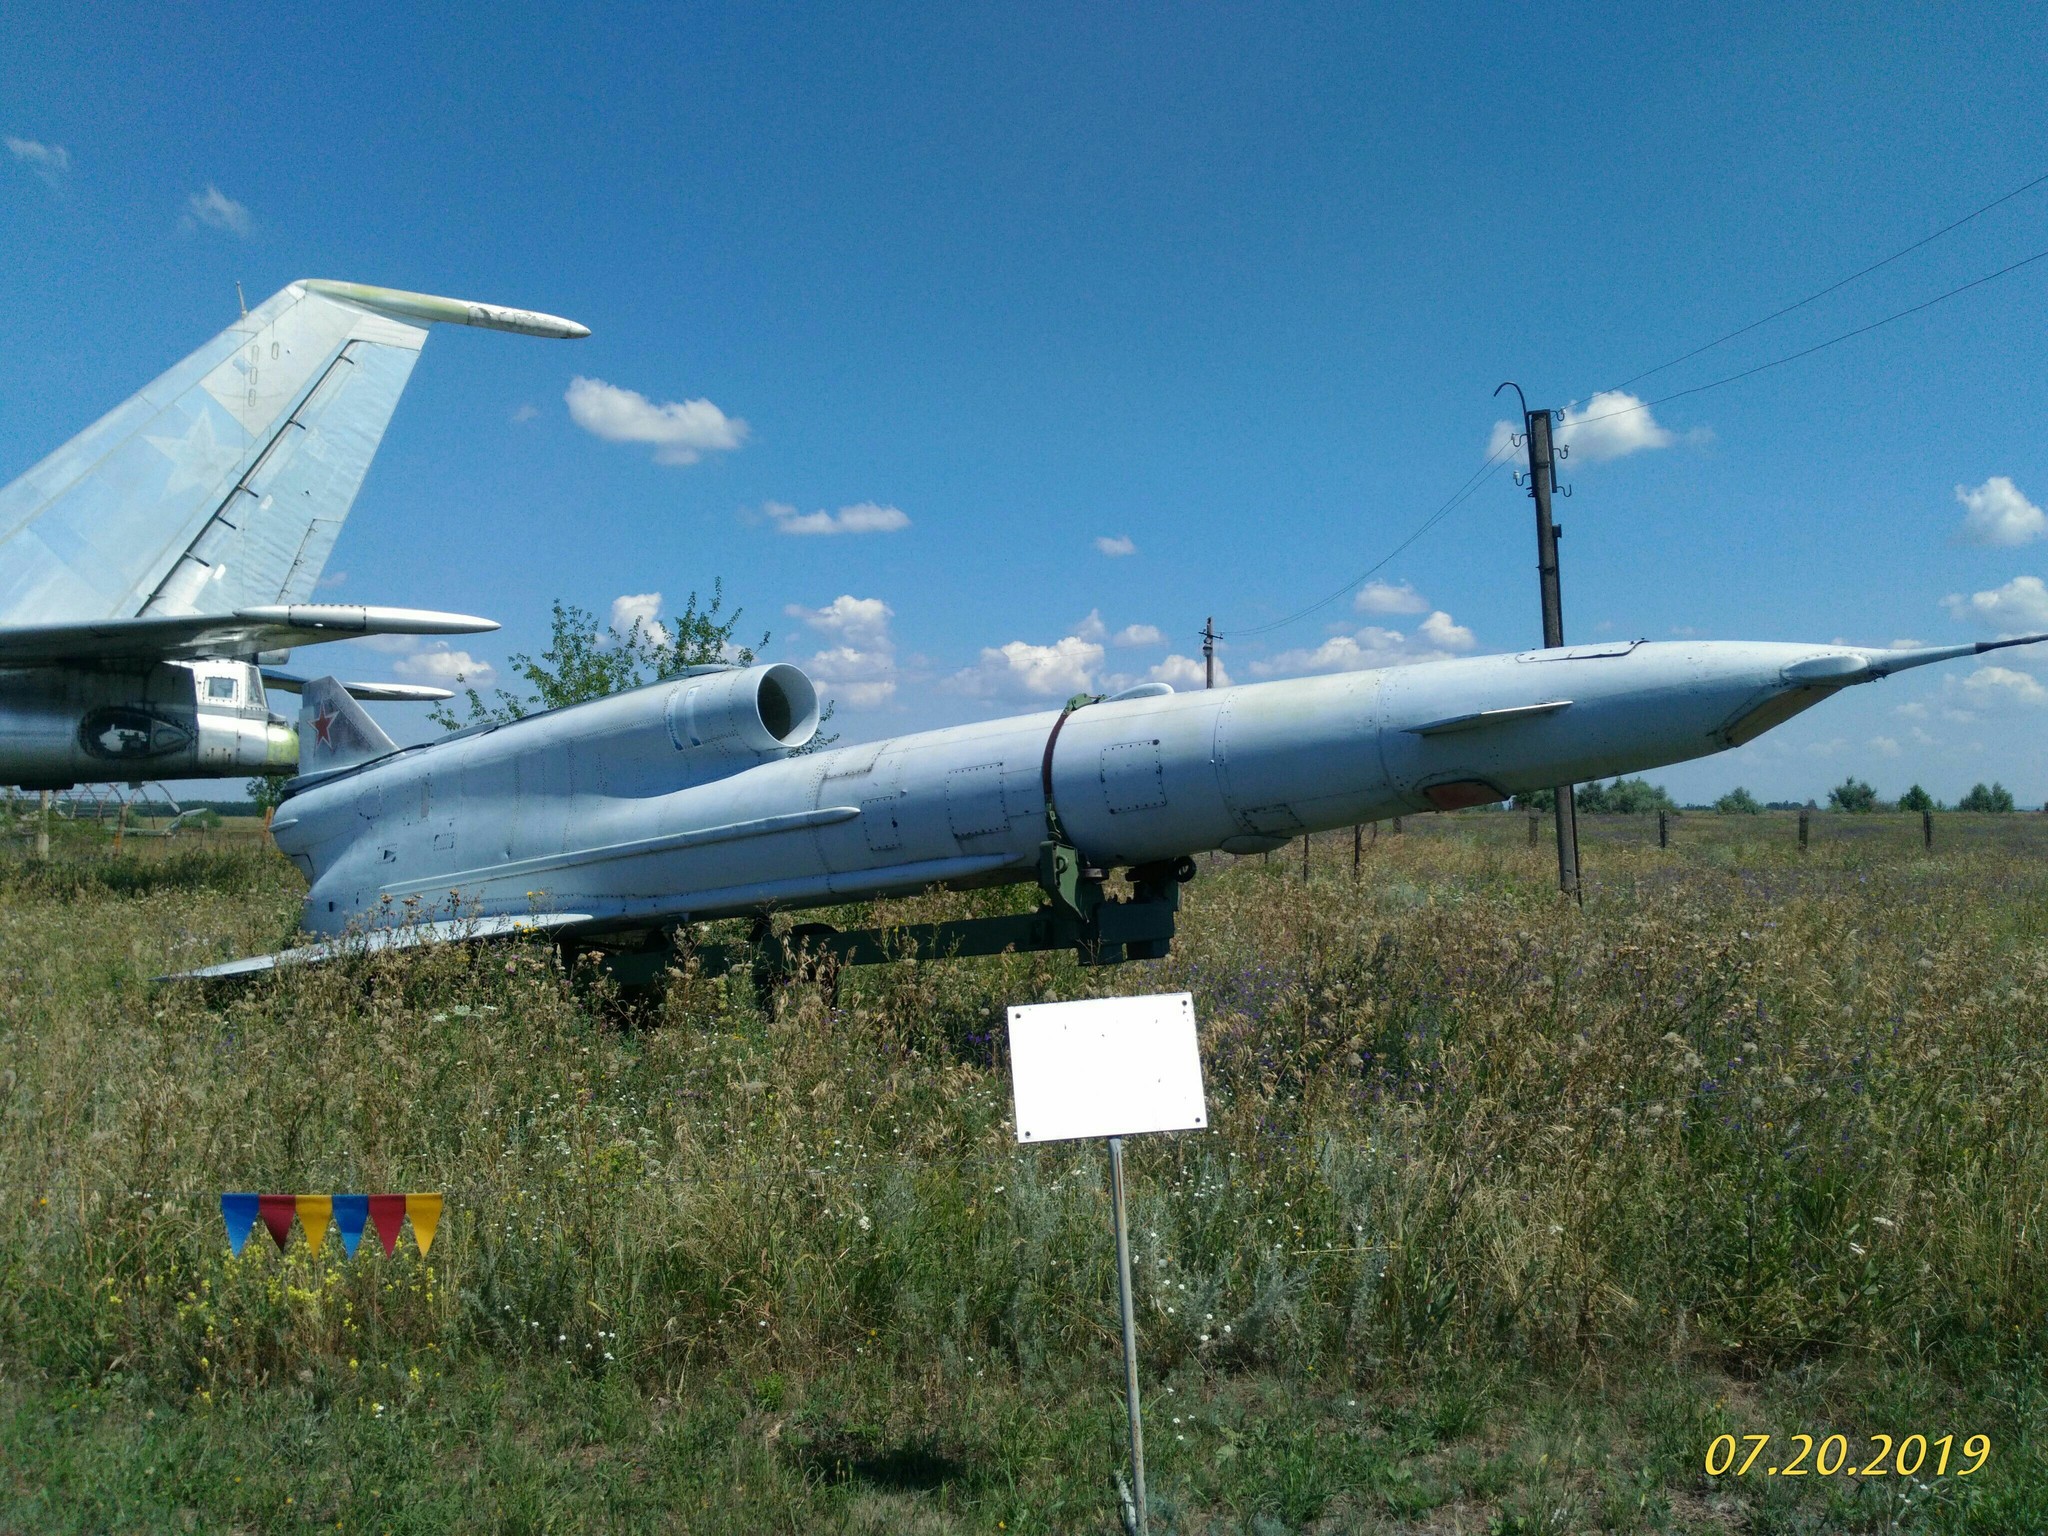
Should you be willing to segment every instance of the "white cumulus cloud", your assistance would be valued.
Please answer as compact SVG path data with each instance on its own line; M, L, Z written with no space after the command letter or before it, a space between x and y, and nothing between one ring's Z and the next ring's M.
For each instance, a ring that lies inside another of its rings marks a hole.
M1119 647L1136 647L1161 645L1165 643L1165 636L1157 627L1149 624L1131 624L1117 632L1111 643Z
M1961 542L1977 546L2008 547L2023 545L2048 534L2048 516L2021 493L2011 478L1994 475L1977 487L1955 486L1954 497L1967 510L1959 537Z
M2038 576L2022 575L1997 588L1969 595L1951 594L1942 601L1955 618L1974 621L2003 635L2048 630L2048 588Z
M1899 757L1901 748L1895 738L1879 735L1869 739L1868 745L1881 755L1890 758Z
M1986 707L1995 707L2001 703L2014 703L2032 706L2048 701L2048 691L2033 676L2001 666L1986 665L1979 668L1963 680L1962 687L1971 702Z
M663 593L656 591L642 594L621 595L615 598L610 607L609 628L621 638L629 636L637 622L643 636L666 645L668 638L667 628L658 621L663 602Z
M1668 447L1679 440L1677 435L1657 422L1646 402L1626 390L1596 392L1583 406L1567 405L1553 429L1553 442L1570 447L1574 458L1597 462L1621 458L1637 452ZM1524 453L1509 448L1510 438L1524 431L1521 423L1495 422L1489 442L1489 454L1507 453L1512 463L1525 463ZM1687 435L1690 441L1704 441L1708 434L1700 430Z
M888 702L897 691L895 647L888 628L894 612L884 600L843 594L821 608L787 605L784 613L838 642L818 651L800 665L824 687L824 692L854 708L874 707Z
M17 137L8 136L0 140L14 159L28 167L36 176L54 189L61 186L71 167L70 155L65 147Z
M1205 664L1202 658L1175 653L1168 656L1161 662L1149 669L1145 680L1168 683L1179 690L1197 690L1206 686ZM1220 659L1216 668L1216 686L1231 686L1231 680Z
M822 685L824 693L853 707L872 707L886 702L894 696L898 685L892 675L895 665L893 652L886 648L865 650L851 646L838 646L817 652L803 664L806 672Z
M1102 644L1071 634L1049 645L1035 645L1018 639L999 647L983 648L978 664L954 674L953 688L976 698L1062 698L1092 689L1094 677L1105 653Z
M187 203L187 220L243 238L249 237L253 231L253 222L247 206L223 193L210 182L204 192L191 194Z
M745 420L729 416L706 398L656 404L640 393L596 379L579 376L573 378L564 396L573 422L605 441L653 445L657 464L680 466L696 463L705 453L735 450L742 445L750 431Z
M1099 553L1112 558L1130 556L1136 554L1136 545L1128 535L1097 536L1092 543Z
M1405 581L1397 585L1375 580L1360 589L1353 602L1357 612L1381 615L1406 615L1426 612L1430 608L1427 600Z
M811 608L796 604L787 605L784 611L787 616L798 619L811 628L834 636L854 645L887 645L888 623L894 617L893 610L885 601L877 598L859 598L843 593L822 608Z
M1091 609L1088 615L1075 626L1073 633L1087 641L1099 642L1107 638L1109 632L1097 609Z
M1470 651L1477 643L1472 631L1467 627L1456 624L1448 613L1440 610L1431 613L1418 627L1417 634L1431 645L1446 651Z
M895 532L911 525L911 519L896 506L866 502L843 507L836 512L821 510L801 514L793 505L770 501L763 504L762 511L780 534L807 536Z
M1478 642L1470 629L1455 622L1449 614L1440 610L1432 612L1411 635L1389 627L1366 625L1353 632L1336 633L1317 646L1287 651L1251 664L1252 673L1264 677L1371 669L1447 659L1472 650Z
M488 686L496 680L495 670L488 662L480 661L467 651L451 649L444 640L396 660L391 669L400 677L414 681L443 686Z

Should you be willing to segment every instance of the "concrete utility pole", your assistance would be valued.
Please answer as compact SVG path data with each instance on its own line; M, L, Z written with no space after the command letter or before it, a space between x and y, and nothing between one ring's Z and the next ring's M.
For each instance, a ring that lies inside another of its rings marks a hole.
M1535 503L1544 649L1562 647L1563 638L1557 541L1562 532L1552 521L1551 500L1556 484L1551 415L1549 409L1529 410L1518 386L1505 382L1495 393L1513 386L1523 406L1529 492ZM1560 890L1582 903L1573 785L1555 786L1555 814Z
M1205 666L1205 688L1212 690L1215 686L1215 642L1216 636L1213 626L1213 615L1205 623L1202 652Z

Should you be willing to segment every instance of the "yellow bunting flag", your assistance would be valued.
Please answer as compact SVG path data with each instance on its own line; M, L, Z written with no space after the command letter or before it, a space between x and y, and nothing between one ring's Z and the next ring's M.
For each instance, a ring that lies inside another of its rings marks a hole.
M306 1237L310 1254L317 1256L329 1228L333 1205L332 1196L321 1194L300 1194L295 1197L296 1213Z
M425 1256L431 1247L442 1212L444 1198L438 1193L410 1193L405 1196L406 1213L410 1219L414 1236L420 1253Z

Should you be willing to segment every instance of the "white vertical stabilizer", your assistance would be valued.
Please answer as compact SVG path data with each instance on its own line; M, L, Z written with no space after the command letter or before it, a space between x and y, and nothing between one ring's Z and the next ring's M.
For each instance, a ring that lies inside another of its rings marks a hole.
M351 696L343 684L330 676L308 682L302 690L299 723L299 773L306 777L352 766L396 752L397 746Z

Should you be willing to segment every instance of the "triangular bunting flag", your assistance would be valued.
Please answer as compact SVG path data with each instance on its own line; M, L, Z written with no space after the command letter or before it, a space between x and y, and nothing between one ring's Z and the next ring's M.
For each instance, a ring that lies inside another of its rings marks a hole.
M232 1254L239 1257L259 1214L258 1196L254 1193L222 1193L221 1208Z
M422 1256L426 1255L431 1247L443 1208L443 1196L438 1193L412 1193L405 1197L406 1210L411 1222L416 1243Z
M286 1248L296 1208L295 1196L288 1194L265 1193L258 1197L260 1217L282 1252Z
M368 1213L387 1257L393 1256L406 1213L406 1198L403 1194L387 1193L367 1196Z
M295 1196L296 1213L306 1236L310 1253L317 1256L324 1241L332 1214L333 1200L329 1195L302 1195Z
M360 1242L368 1216L368 1197L360 1194L337 1194L332 1197L332 1213L346 1255L352 1259Z

